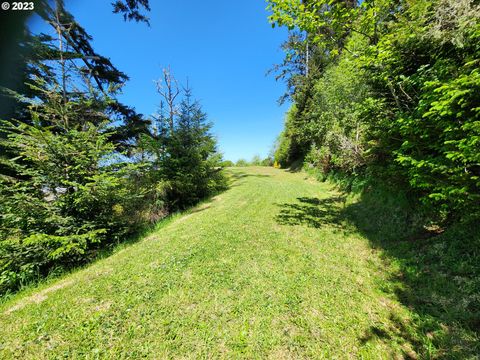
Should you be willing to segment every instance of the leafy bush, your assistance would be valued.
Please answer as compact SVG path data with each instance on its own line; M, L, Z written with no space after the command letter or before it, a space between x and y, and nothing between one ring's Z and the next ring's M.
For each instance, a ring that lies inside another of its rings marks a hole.
M221 162L221 166L224 167L234 167L235 165L235 163L230 160L225 160Z
M425 193L424 201L439 206L443 211L448 212L478 214L480 201L480 75L477 66L480 62L480 61L471 62L459 69L461 73L455 78L443 81L435 80L426 82L423 87L423 91L418 108L420 117L406 117L399 120L399 131L404 141L396 153L396 160L407 172L411 186Z
M307 165L320 169L325 175L331 171L354 174L369 174L410 194L425 205L432 217L447 224L465 217L479 218L480 190L480 97L480 46L480 4L469 0L440 0L361 2L333 2L325 0L312 1L307 4L289 0L269 1L272 22L306 32L305 36L296 40L306 42L308 46L288 45L283 75L295 79L296 87L290 96L294 103L287 115L285 127L276 144L275 160L283 166L288 166L298 159L304 160ZM303 66L298 66L299 59L303 59ZM297 55L291 58L291 51L295 51Z
M274 162L272 158L270 157L268 157L264 159L260 162L261 167L262 166L270 167L273 166Z
M291 148L291 140L283 131L279 136L276 142L275 147L274 154L275 162L281 166L284 167L288 166L295 159L292 159L291 151L290 146Z
M240 159L236 162L235 166L240 167L245 167L249 165L249 163L244 159Z
M8 145L18 156L9 160L10 166L15 169L17 177L0 177L0 270L1 276L0 291L15 287L35 276L45 274L55 266L67 267L89 259L92 250L118 241L137 227L143 221L137 215L144 194L132 181L139 166L129 163L121 163L115 153L115 146L109 139L112 135L106 117L96 125L90 122L81 123L69 117L66 107L74 104L64 104L62 99L54 90L47 93L46 103L31 105L32 124L5 122L3 128L8 137ZM79 99L76 105L78 109L86 109L89 100Z

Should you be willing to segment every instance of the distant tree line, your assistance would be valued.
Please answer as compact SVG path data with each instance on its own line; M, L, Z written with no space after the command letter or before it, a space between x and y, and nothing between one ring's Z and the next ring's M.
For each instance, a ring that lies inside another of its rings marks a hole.
M251 160L242 159L244 158L239 159L235 162L228 160L222 162L222 166L227 167L238 167L259 166L273 166L273 158L270 156L267 157L262 159L259 155L254 155Z

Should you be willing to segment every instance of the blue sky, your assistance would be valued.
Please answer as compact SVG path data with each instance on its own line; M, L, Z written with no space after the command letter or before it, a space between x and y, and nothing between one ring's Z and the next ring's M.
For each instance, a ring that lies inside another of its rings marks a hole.
M114 65L131 77L120 97L123 102L136 108L138 112L148 115L155 113L160 100L153 81L161 76L162 68L170 65L173 73L180 82L186 82L187 76L195 95L214 124L213 132L218 138L220 151L224 153L224 157L235 161L241 158L251 159L256 153L263 157L267 155L275 138L282 128L286 106L278 107L277 100L285 89L283 82L276 82L273 75L265 76L266 71L274 64L281 62L283 55L279 47L286 36L286 31L277 28L272 29L267 19L266 3L261 0L200 0L151 0L151 27L133 22L124 22L121 16L112 14L109 0L66 0L67 7L81 24L94 38L93 44L97 52L111 59Z

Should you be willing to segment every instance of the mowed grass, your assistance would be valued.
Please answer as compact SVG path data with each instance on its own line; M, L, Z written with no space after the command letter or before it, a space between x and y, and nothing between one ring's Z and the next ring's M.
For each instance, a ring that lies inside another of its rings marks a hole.
M387 281L395 267L386 264L381 251L372 249L367 239L346 224L329 217L329 211L344 205L331 185L308 179L305 174L260 167L231 169L232 185L229 190L185 214L178 216L144 239L117 252L111 256L63 278L27 290L0 305L0 359L85 358L89 359L176 358L194 359L221 358L229 359L242 358L282 359L299 358L378 359L415 357L410 340L403 335L410 322L411 312L397 301Z

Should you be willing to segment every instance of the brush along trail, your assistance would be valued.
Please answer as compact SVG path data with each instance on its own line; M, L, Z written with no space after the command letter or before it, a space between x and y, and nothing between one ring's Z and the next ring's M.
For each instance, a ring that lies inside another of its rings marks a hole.
M370 359L414 357L409 339L402 335L411 315L396 299L389 285L392 266L387 264L380 250L372 249L367 239L341 217L344 200L331 184L317 182L304 174L264 167L229 168L232 184L229 190L185 213L177 215L135 244L122 247L111 256L73 273L25 290L0 305L0 359L84 358L124 359L141 358L225 359L244 358L287 359L306 358L363 358Z

